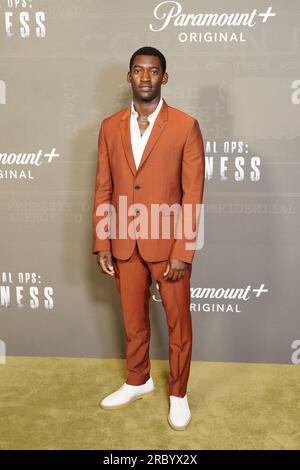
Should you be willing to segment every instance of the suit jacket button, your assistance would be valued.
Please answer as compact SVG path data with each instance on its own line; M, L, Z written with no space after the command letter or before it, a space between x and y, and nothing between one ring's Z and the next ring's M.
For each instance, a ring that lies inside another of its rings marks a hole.
M135 184L134 189L140 189L140 185L136 185Z

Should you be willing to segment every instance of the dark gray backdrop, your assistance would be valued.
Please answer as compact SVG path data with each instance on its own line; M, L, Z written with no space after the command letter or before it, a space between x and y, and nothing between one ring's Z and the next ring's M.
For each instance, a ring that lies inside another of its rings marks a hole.
M161 90L167 103L195 116L199 120L206 146L205 223L205 241L203 249L194 257L192 278L192 304L194 335L193 360L298 363L297 348L299 336L299 161L299 129L300 73L299 69L300 5L297 1L229 1L187 0L159 5L160 1L41 0L10 8L8 2L1 0L0 137L0 211L1 215L0 280L0 339L6 343L7 353L12 355L124 357L123 323L120 303L113 279L100 273L92 253L91 218L96 170L98 129L103 118L130 104L131 92L125 79L130 56L139 46L150 45L159 48L166 55L169 84ZM151 358L168 358L168 333L158 291L153 282L151 312L152 331ZM215 13L224 25L183 26L172 21L163 28L163 14L175 13L181 4L182 14ZM254 14L254 26L225 24L230 13ZM29 36L21 37L22 13L24 11ZM20 163L13 154L24 154L32 161ZM227 36L227 42L218 37L220 33Z

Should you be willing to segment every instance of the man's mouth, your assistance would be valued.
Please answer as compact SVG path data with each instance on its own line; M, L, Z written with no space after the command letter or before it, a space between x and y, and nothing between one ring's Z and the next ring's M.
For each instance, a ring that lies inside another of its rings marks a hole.
M139 88L143 90L150 90L152 87L149 85L141 85Z

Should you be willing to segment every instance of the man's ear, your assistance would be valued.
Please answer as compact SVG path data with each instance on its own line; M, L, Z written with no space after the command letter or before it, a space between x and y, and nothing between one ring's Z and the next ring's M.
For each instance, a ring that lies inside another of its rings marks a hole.
M130 84L131 82L131 75L130 70L127 74L127 80Z
M168 74L169 73L165 72L162 79L162 83L163 85L167 84L168 80Z

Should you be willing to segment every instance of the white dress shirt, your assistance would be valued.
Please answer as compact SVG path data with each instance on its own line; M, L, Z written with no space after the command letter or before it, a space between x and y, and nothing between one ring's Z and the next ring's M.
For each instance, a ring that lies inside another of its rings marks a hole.
M134 107L133 101L132 100L131 107L130 132L131 136L131 141L132 149L137 170L139 165L146 145L151 133L156 118L161 108L163 103L162 96L158 105L153 113L149 115L147 119L149 123L148 127L145 130L142 136L140 130L137 119L138 118L138 114Z

